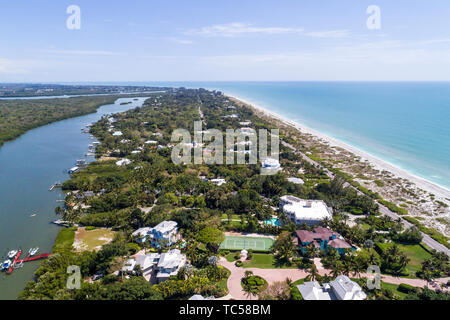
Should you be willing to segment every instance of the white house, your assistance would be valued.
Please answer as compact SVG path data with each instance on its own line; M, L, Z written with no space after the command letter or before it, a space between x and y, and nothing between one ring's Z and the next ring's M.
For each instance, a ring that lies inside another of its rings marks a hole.
M324 201L320 200L308 200L300 199L296 197L288 195L286 195L280 198L280 205L284 213L294 222L299 225L305 223L309 225L315 225L319 224L322 220L327 219L331 219L332 217L331 209L327 207Z
M148 140L143 143L148 144L157 144L158 142L159 141L152 140Z
M302 296L304 300L335 300L333 299L332 299L330 294L326 287L322 287L318 282L314 281L315 282L306 282L302 285L298 285L297 287Z
M302 285L298 285L297 287L301 294L304 300L362 300L366 299L367 295L363 292L360 286L355 282L351 280L346 276L340 275L333 281L326 283L322 286L316 281L312 282L306 282Z
M118 166L122 166L130 164L132 162L128 159L124 158L124 159L117 161L116 164Z
M329 283L336 297L340 300L362 300L366 299L367 295L363 292L360 286L355 282L351 280L345 275L340 275L333 281Z
M117 131L113 133L113 136L121 136L124 134L120 131Z
M288 181L295 184L304 184L304 181L300 178L292 177L287 178Z
M261 174L274 174L281 170L282 170L281 166L278 160L276 159L271 158L267 158L261 161Z
M164 221L159 224L153 228L149 227L140 228L133 232L132 235L136 242L142 243L146 241L150 238L151 239L151 243L153 247L160 247L160 240L164 240L167 241L167 246L169 246L176 242L178 237L178 229L176 221Z
M224 179L218 178L216 179L211 179L210 181L218 186L221 186L222 184L226 184L226 180Z
M138 256L137 260L136 265L139 265L142 272L142 275L146 278L155 270L160 258L160 254L156 253L152 253L144 255Z
M134 238L136 242L142 243L146 241L152 229L151 227L144 227L138 229L132 233L132 237Z
M176 275L180 269L186 264L186 256L182 254L179 249L173 249L165 253L161 254L157 267L158 272L156 277L158 283L166 280L171 276Z

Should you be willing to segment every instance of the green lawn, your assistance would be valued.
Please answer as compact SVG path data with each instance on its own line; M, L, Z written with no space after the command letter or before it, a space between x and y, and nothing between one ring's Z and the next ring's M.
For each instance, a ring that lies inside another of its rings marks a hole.
M220 268L222 268L226 270L227 271L227 275L224 279L220 280L217 284L218 288L221 288L219 289L224 290L224 296L228 294L228 292L227 281L231 273L231 271L226 268L222 266L217 266Z
M398 285L394 284L387 283L382 281L381 283L381 287L384 289L388 289L391 290L394 294L396 296L401 299L405 299L406 297L408 295L398 290Z
M416 272L421 270L421 265L424 260L431 258L431 254L425 250L422 246L418 245L409 245L397 243L399 249L405 253L410 260L406 267L406 272L408 273L407 277L411 277L416 278ZM390 244L383 244L384 247L386 247L393 244L389 243Z
M293 282L294 287L295 286L299 285L304 284L305 279L303 278L301 279L299 279Z
M276 264L276 260L272 254L264 254L254 253L252 259L248 261L245 261L243 267L246 268L258 268L265 269L282 268L286 269L292 268L290 269L295 269L298 267L294 265L290 266L280 266Z
M232 214L231 217L231 219L235 219L240 220L241 218L241 216L236 214ZM226 214L222 214L221 219L228 219L228 216Z
M228 262L232 262L236 261L235 257L236 253L239 254L239 252L233 252L231 253L230 253L227 255L225 257Z
M55 252L63 250L70 250L72 247L74 241L75 235L75 230L78 228L69 227L71 228L64 228L60 230L55 241L55 243L53 247L52 252Z
M400 244L399 246L402 251L406 253L406 254L410 260L411 261L407 264L406 269L410 275L411 276L415 277L416 272L421 270L421 265L424 260L431 258L431 254L419 245L404 245Z
M303 300L303 298L297 287L297 285L299 285L304 284L304 280L306 279L299 279L295 281L294 281L291 287L291 299L294 300Z

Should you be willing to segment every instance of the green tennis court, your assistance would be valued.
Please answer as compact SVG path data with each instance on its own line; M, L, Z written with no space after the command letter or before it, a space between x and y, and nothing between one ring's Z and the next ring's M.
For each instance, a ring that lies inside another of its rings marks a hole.
M272 244L274 240L270 238L255 237L235 236L226 236L225 240L220 244L220 249L233 250L240 250L244 249L248 250L250 249L260 251L269 251Z

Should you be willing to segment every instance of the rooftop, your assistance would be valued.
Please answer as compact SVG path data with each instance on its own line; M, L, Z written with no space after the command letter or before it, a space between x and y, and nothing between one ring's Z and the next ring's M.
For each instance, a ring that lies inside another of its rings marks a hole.
M295 220L322 220L326 218L332 219L331 213L324 201L320 200L305 200L292 197L296 200L290 201L283 206L283 211L290 214L295 215Z
M178 267L182 261L183 257L179 249L172 249L165 253L162 253L158 264L158 268L170 269Z
M153 228L154 230L162 233L166 233L171 231L175 228L177 227L177 222L173 221L163 221Z

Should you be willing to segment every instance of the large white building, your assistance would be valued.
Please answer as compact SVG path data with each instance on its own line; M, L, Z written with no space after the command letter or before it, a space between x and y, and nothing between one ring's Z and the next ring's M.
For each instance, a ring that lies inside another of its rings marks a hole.
M298 225L305 223L308 225L315 225L319 224L322 220L327 219L331 219L332 217L331 209L327 207L324 201L320 200L310 200L300 199L296 197L288 195L286 195L280 198L280 205L283 211L292 221Z
M366 299L367 295L363 292L360 286L355 282L351 280L346 276L340 275L333 281L329 283L325 283L322 287L317 281L311 282L306 282L302 285L298 285L297 287L302 296L304 300L362 300Z

